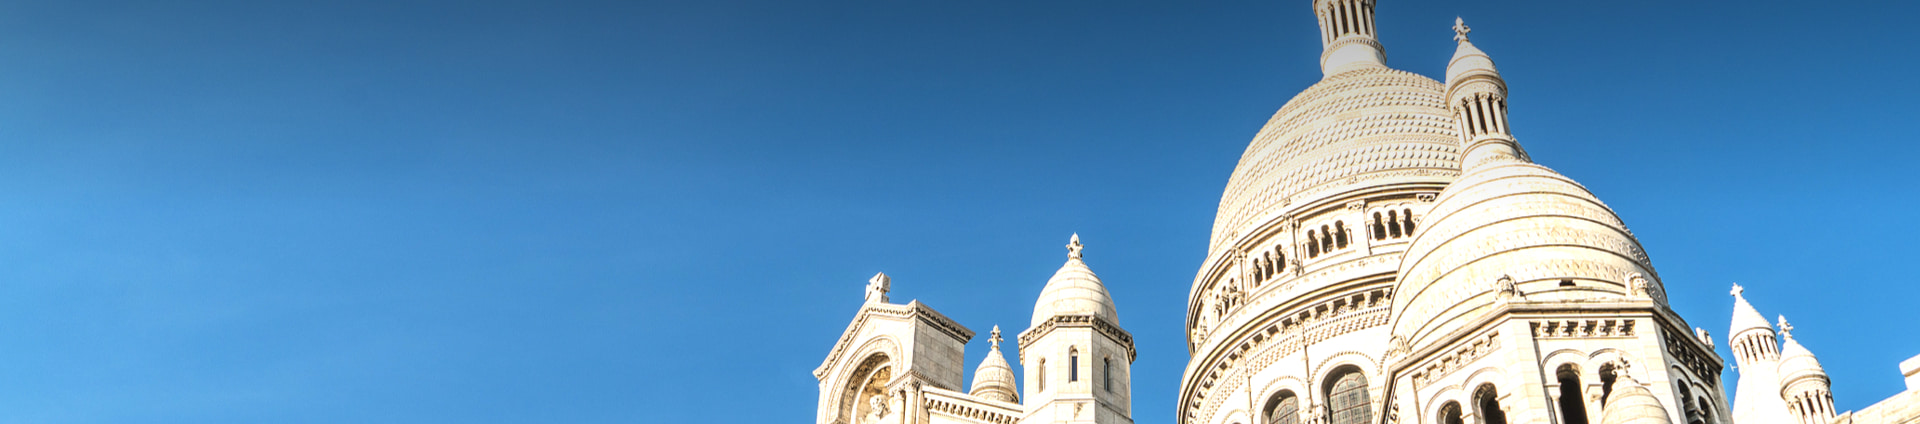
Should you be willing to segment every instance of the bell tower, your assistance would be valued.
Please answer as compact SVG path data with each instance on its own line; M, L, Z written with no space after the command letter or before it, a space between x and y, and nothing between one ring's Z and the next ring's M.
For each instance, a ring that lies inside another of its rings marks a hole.
M1120 328L1112 299L1103 284L1082 259L1083 246L1076 233L1067 246L1069 252L1067 261L1046 284L1035 306L1031 327L1020 335L1020 361L1026 376L1022 396L1029 408L1021 424L1131 424L1131 364L1136 354L1131 334Z

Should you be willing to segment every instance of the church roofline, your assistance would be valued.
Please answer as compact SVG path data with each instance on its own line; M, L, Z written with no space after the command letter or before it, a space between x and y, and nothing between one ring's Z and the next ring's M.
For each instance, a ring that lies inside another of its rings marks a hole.
M844 354L868 319L874 316L905 320L919 320L964 343L970 340L976 333L916 300L905 305L871 302L864 304L829 353L821 365L812 372L817 379L825 380L827 372Z

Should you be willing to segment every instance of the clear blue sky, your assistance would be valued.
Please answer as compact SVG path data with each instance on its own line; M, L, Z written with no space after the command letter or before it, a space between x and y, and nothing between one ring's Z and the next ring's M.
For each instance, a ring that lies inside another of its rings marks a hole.
M521 2L384 0L308 2L0 2L0 264L0 422L126 423L481 422L519 423L808 422L814 418L817 366L858 307L865 278L880 270L895 276L895 300L920 299L981 334L995 324L1023 330L1042 283L1062 263L1067 235L1078 231L1138 343L1136 421L1170 424L1183 352L1183 305L1228 174L1254 132L1289 97L1318 79L1318 43L1307 0L1218 2L1112 1L819 1ZM1463 15L1509 80L1514 131L1537 160L1583 182L1618 210L1649 248L1677 309L1691 323L1725 337L1733 281L1768 315L1787 314L1833 376L1838 407L1855 410L1902 389L1896 362L1920 353L1916 316L1914 160L1920 3L1898 2L1449 1L1381 0L1379 24L1393 67L1438 76L1452 50L1451 19ZM987 351L984 335L969 345L969 370Z

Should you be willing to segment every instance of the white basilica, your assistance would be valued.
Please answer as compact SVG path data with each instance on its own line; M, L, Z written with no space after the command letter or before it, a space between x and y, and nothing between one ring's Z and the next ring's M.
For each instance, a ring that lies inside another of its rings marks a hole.
M1463 23L1455 21L1457 48L1441 81L1387 67L1374 24L1374 0L1312 0L1321 31L1323 79L1288 101L1255 136L1228 181L1209 240L1209 251L1191 286L1186 319L1189 353L1174 417L1180 424L1541 423L1577 424L1672 423L1802 424L1920 422L1920 357L1901 364L1910 390L1857 412L1834 411L1828 378L1811 352L1794 340L1783 317L1777 331L1736 289L1729 343L1740 371L1739 391L1729 400L1711 335L1691 326L1668 306L1663 283L1638 240L1612 210L1572 179L1532 162L1509 128L1506 86L1489 55L1474 46ZM817 424L1048 423L1131 423L1132 343L1103 284L1084 263L1077 235L1064 265L1047 283L1017 344L1024 386L1001 353L998 327L970 387L962 384L964 346L974 333L916 301L901 306L887 302L885 274L870 281L868 299L815 374L821 380Z

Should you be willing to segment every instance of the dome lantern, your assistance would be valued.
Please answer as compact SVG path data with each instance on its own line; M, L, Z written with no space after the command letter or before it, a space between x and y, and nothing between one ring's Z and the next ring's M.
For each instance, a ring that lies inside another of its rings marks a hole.
M1457 16L1453 28L1458 46L1448 65L1446 73L1447 101L1459 125L1463 152L1463 168L1468 171L1491 161L1526 161L1525 155L1512 135L1508 122L1507 103L1507 87L1490 57L1471 42L1468 35L1472 30Z
M1323 52L1321 59L1323 74L1328 77L1344 72L1368 68L1383 68L1385 59L1384 48L1378 40L1374 16L1375 0L1316 0L1314 5L1323 41Z

